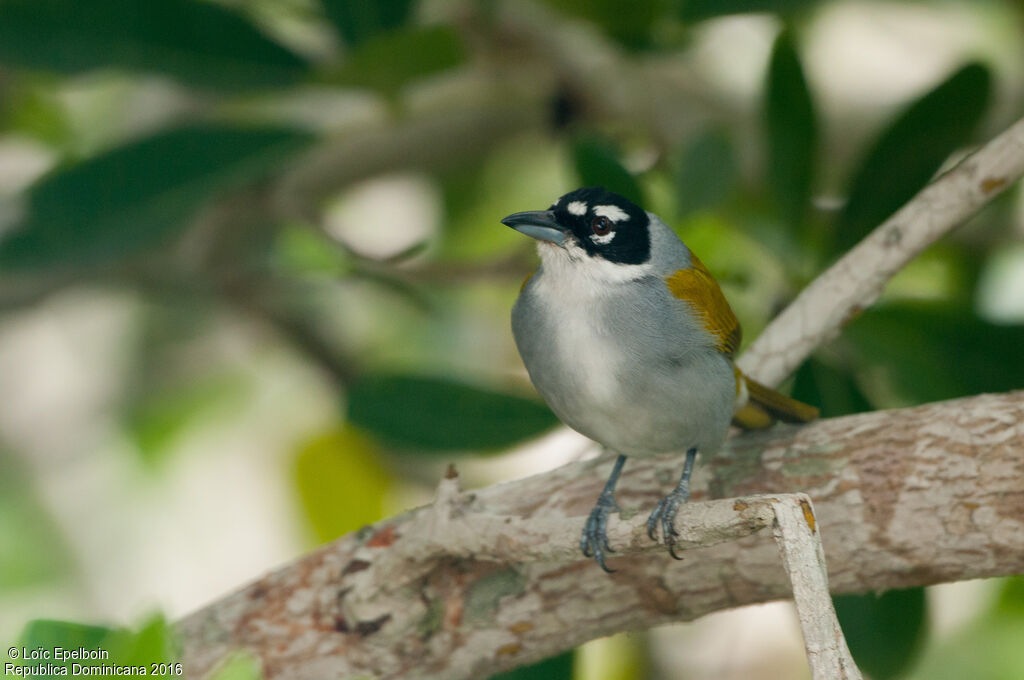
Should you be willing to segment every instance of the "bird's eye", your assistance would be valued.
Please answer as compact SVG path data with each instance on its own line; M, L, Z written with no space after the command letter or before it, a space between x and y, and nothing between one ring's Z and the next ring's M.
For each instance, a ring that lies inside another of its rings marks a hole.
M592 232L598 236L603 236L608 234L611 230L612 225L608 217L604 216L596 216L591 223Z

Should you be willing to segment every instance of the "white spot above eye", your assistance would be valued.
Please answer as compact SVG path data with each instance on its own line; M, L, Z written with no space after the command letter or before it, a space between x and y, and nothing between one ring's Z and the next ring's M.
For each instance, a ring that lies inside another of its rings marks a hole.
M618 222L630 219L629 218L628 214L616 205L613 205L605 205L595 206L593 210L595 215L607 217L609 219L614 222Z
M591 234L590 238L593 242L601 245L605 245L609 243L615 238L616 232L613 230L605 234L601 235L595 234Z
M571 201L567 206L567 211L571 214L578 216L586 214L588 207L586 203L581 201Z

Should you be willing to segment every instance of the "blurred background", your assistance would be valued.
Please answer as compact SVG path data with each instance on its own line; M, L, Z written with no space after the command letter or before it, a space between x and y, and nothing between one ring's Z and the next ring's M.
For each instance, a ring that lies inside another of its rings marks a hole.
M609 0L0 0L0 641L98 640L127 654L174 658L168 623L270 569L367 523L428 501L446 463L456 460L469 488L527 475L596 453L583 437L560 430L529 384L511 341L508 316L521 282L536 264L532 243L497 221L509 212L542 208L580 184L602 184L642 203L670 223L716 275L743 324L746 343L809 281L943 169L1024 114L1024 7L1017 1ZM1024 387L1024 206L1015 188L914 262L890 284L882 300L806 363L785 388L830 416ZM836 599L857 662L873 678L1024 678L1024 581L1003 579ZM639 680L643 678L772 679L809 677L795 616L786 603L714 614L697 622L600 640L510 677ZM259 677L243 663L230 678Z

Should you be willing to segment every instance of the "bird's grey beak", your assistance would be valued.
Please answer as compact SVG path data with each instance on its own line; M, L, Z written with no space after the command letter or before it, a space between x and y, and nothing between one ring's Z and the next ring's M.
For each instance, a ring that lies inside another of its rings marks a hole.
M569 230L557 222L553 211L547 210L545 211L528 211L515 213L502 219L502 223L524 234L539 240L550 242L562 246Z

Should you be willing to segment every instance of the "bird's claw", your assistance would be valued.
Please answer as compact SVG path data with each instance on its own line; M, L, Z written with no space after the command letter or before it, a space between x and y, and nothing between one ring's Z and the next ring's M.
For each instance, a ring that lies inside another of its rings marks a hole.
M611 573L615 571L607 567L605 563L605 553L616 552L610 547L607 536L607 529L608 515L613 511L619 512L619 508L610 494L608 495L602 494L592 510L585 524L580 541L580 548L585 557L592 557L606 573Z
M661 526L663 541L668 548L671 556L675 559L682 560L681 556L676 553L676 543L679 535L675 528L675 520L679 506L687 501L689 496L688 489L677 488L659 502L647 520L647 533L652 540L657 541L657 530L659 523Z

